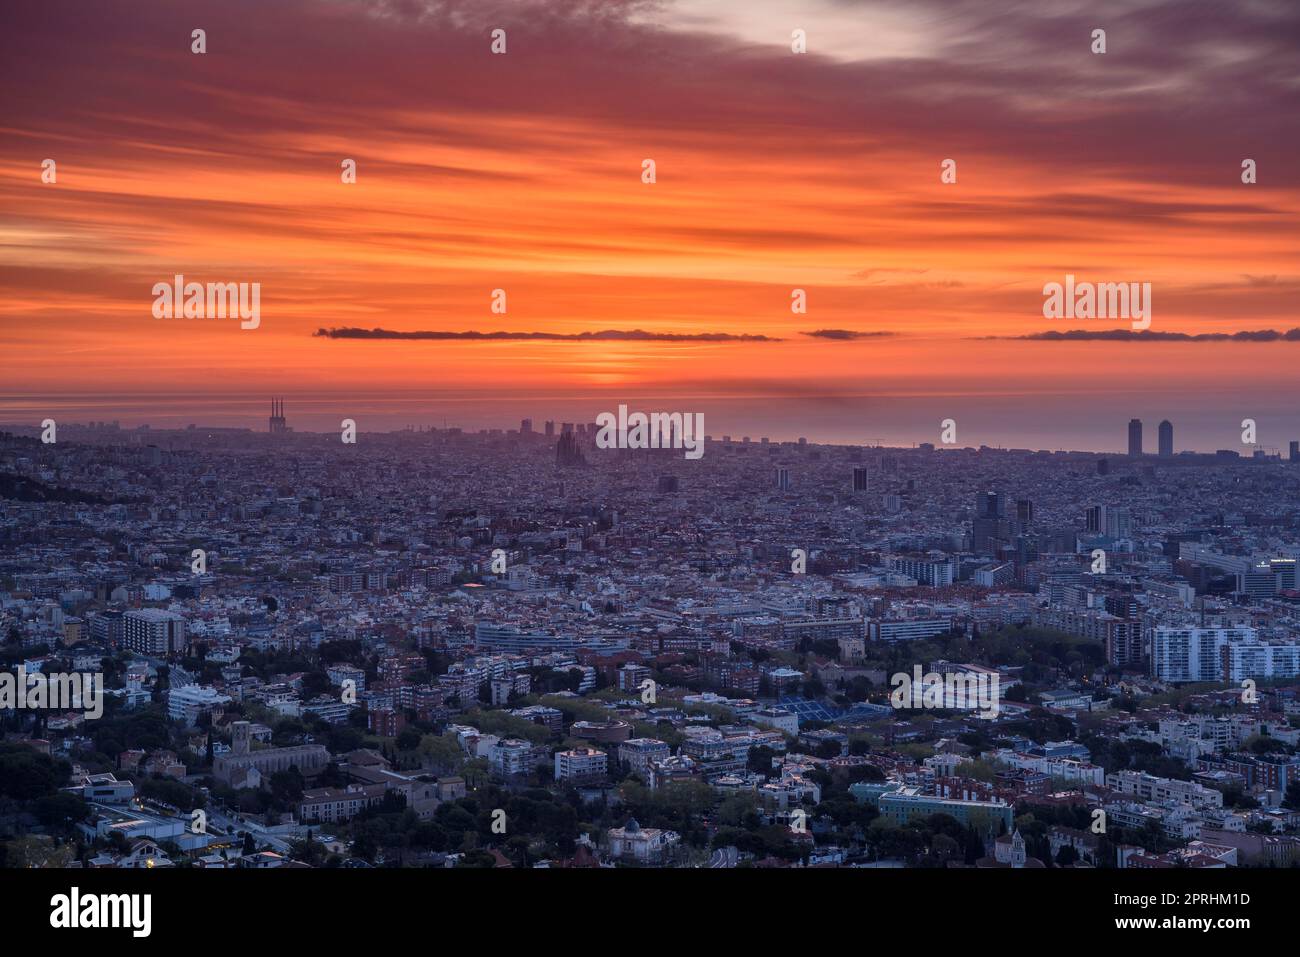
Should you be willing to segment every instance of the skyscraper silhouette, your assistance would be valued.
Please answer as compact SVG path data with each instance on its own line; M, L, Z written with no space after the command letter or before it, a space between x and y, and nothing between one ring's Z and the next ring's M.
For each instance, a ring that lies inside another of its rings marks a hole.
M1143 427L1140 419L1134 418L1130 420L1128 428L1128 454L1131 456L1141 456L1143 453Z
M1159 424L1158 433L1158 445L1160 457L1172 457L1174 453L1173 446L1173 428L1172 423L1168 420L1164 420Z

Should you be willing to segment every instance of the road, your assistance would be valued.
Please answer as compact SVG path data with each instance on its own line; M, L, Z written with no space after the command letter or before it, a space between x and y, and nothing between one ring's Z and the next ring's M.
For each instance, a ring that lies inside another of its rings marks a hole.
M711 854L709 868L734 868L738 860L738 849L732 845L728 847L714 850Z

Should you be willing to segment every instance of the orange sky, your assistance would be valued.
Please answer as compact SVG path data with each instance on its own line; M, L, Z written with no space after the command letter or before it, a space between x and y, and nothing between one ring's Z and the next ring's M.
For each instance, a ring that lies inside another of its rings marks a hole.
M1176 3L1108 16L1110 52L1088 52L1093 19L1065 5L1007 3L1001 17L922 4L801 4L793 17L776 4L452 3L419 17L416 4L311 3L32 3L3 38L0 125L0 347L8 392L414 388L677 388L728 393L821 387L838 390L1131 388L1138 382L1288 383L1300 343L1041 343L996 339L1064 329L1123 329L1124 321L1044 320L1041 286L1072 273L1083 279L1152 283L1155 331L1194 333L1293 328L1300 232L1294 64L1276 38L1296 29L1297 13L1263 7L1238 21L1178 16ZM782 342L514 342L360 341L312 336L322 326L396 330L581 332L606 329L766 335ZM151 287L181 272L190 280L261 282L262 326L246 332L234 321L153 318ZM807 336L823 329L891 334L852 342ZM489 54L489 30L508 29L508 54ZM809 54L790 53L789 31L808 29ZM1257 159L1260 184L1240 183L1240 160ZM207 29L208 54L190 53L190 29ZM342 158L358 160L358 184L340 183ZM956 158L958 183L941 184L939 162ZM808 291L808 314L790 314L794 287ZM507 315L489 312L492 289L507 290ZM57 160L58 183L41 183L43 158ZM656 160L658 183L641 183L641 160Z

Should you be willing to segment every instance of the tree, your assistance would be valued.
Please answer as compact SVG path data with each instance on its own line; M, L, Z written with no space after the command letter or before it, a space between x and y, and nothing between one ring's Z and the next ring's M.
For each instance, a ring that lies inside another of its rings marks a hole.
M847 777L850 784L862 782L880 782L886 780L886 775L878 766L870 764L849 767Z
M352 845L352 855L372 864L378 851L377 843L369 833L362 833L355 838Z
M931 844L930 853L935 862L941 864L958 859L962 851L962 847L955 838L942 833L935 836Z
M301 799L305 784L303 776L295 764L286 770L274 772L270 778L270 787L273 799L283 804L288 804L296 802Z
M308 864L313 867L320 867L324 862L328 854L323 845L319 842L311 840L309 836L304 840L291 841L290 852L292 858Z
M141 796L188 811L204 803L193 789L179 781L166 778L154 778L140 782L138 789Z
M1023 703L1027 702L1027 692L1023 685L1017 684L1005 690L1002 696L1004 700Z
M1291 810L1300 810L1300 781L1293 781L1288 784L1283 802L1283 806Z
M735 828L750 828L757 827L759 822L757 811L758 800L753 793L740 792L726 797L720 805L716 816L719 823L725 826Z
M455 734L450 733L442 735L423 735L418 748L419 753L426 757L437 770L453 771L458 769L465 758L465 753L461 748Z
M1255 754L1261 755L1276 752L1285 752L1289 749L1284 742L1266 735L1258 735L1250 738L1246 743L1248 750Z
M60 792L40 798L33 804L33 812L42 825L49 829L64 832L71 829L71 825L84 819L89 812L89 807L81 797L65 792Z
M824 759L831 759L840 757L841 753L841 747L839 743L835 741L824 741L817 745L813 752L816 757Z
M476 849L465 852L456 866L460 868L482 868L489 869L496 867L496 860L491 853L480 849Z
M46 836L28 835L9 842L6 866L10 868L68 868L74 859L73 848L69 845L56 845L52 839Z
M488 779L490 767L487 758L474 758L465 763L462 770L462 775L470 788L476 788Z
M305 673L302 680L302 696L304 700L310 700L320 696L330 694L333 689L332 683L324 671L315 670Z
M53 793L66 784L71 774L71 767L68 762L52 758L23 745L0 742L0 797L9 797L20 801L31 800Z
M771 777L773 773L772 759L777 755L774 750L764 745L757 745L749 749L747 760L747 770L762 774L767 777Z

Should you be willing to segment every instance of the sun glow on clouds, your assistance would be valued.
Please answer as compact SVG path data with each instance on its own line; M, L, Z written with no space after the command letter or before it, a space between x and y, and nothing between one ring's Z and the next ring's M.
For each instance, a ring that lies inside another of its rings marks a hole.
M899 389L1007 375L1057 387L1123 385L1161 355L1160 375L1258 380L1294 366L1292 345L1248 346L1250 363L1201 345L1049 344L974 340L1044 331L1041 286L1067 274L1153 283L1155 328L1193 332L1293 326L1300 181L1295 167L1297 90L1279 70L1276 43L1296 23L1272 11L1204 24L1158 2L1117 18L1125 55L1090 58L1079 7L1030 3L995 19L975 5L694 0L659 4L444 4L420 19L358 3L103 3L92 11L55 1L23 8L0 44L7 70L0 135L0 332L11 389L110 388L127 378L177 388L263 389L278 384L400 388L438 382L469 389L489 370L501 388L656 385L797 381L851 389L868 380ZM765 334L782 343L400 342L312 339L318 327L575 332L604 329ZM150 317L149 288L179 272L200 280L261 282L264 320L258 330ZM810 329L897 332L891 340L807 340ZM489 55L484 25L500 21L511 29L508 55ZM195 58L179 40L202 19L213 51ZM1241 186L1236 170L1246 154L1261 162L1261 185ZM48 154L59 161L58 185L40 183L39 162ZM489 313L490 290L508 290L508 314ZM940 184L939 161L957 158L958 183ZM793 28L808 30L809 55L789 52ZM791 289L808 291L808 315L790 314ZM342 159L358 161L358 183L340 184ZM658 183L640 183L642 159L656 159Z
M810 52L844 61L925 57L937 52L943 19L919 14L919 8L854 5L828 0L801 2L789 0L670 0L663 8L632 18L671 30L696 31L759 45L782 47L790 53L791 31L797 28L806 31Z

